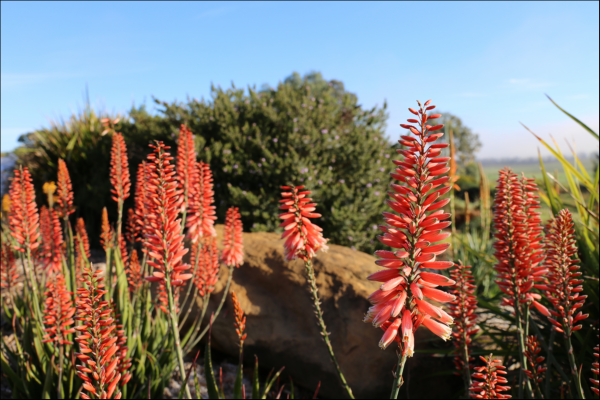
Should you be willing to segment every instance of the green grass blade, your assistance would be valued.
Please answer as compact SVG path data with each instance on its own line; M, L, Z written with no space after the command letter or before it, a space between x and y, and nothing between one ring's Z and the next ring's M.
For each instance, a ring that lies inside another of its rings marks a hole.
M236 399L241 399L243 398L242 394L243 376L243 356L242 349L240 349L239 365L238 366L236 374L236 378L234 383L233 394L233 398Z
M260 394L259 369L258 357L255 354L255 365L252 384L252 399L258 399L260 396Z
M574 116L562 108L551 98L547 95L546 95L551 102L560 110L565 114L575 121L577 123L584 129L592 135L597 139L600 139L598 134L595 132L585 124Z
M205 350L205 368L206 382L209 398L210 399L219 399L219 392L216 381L212 364L210 343L210 339L211 335L210 330Z
M270 389L281 373L285 368L286 367L283 367L269 380L268 381L261 397L261 399L266 399L267 394L269 393Z

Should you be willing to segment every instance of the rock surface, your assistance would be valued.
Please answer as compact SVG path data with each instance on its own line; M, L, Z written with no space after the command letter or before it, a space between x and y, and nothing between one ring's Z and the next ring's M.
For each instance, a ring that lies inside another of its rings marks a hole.
M246 328L248 335L244 346L246 367L253 365L255 353L261 365L275 368L286 367L283 376L290 375L296 384L314 389L322 381L319 397L347 398L336 374L325 345L321 339L303 267L302 261L284 262L282 240L275 233L244 233L245 264L234 271L231 289L235 291L247 316ZM394 344L384 351L377 346L383 331L363 322L363 317L369 306L367 296L379 287L377 283L365 280L367 276L380 269L374 263L375 257L342 246L332 245L327 253L320 252L314 262L324 316L336 356L343 372L357 398L388 397L393 379L391 371L397 360ZM433 378L429 375L454 369L450 358L417 353L407 364L404 375L405 381L399 397L442 398L455 395L462 387L461 380L446 376ZM213 327L212 343L214 347L232 356L238 356L238 339L233 326L233 308L229 297L224 308ZM415 349L419 350L448 349L451 345L432 335L423 326L417 332ZM228 273L224 268L211 299L208 315L215 310L222 296ZM219 246L223 233L223 226L217 226Z

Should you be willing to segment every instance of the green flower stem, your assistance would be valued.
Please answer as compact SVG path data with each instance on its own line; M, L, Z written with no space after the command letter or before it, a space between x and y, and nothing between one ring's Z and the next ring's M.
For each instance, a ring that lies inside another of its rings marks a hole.
M168 275L165 278L165 285L167 290L169 306L171 327L172 333L174 338L177 358L179 366L180 373L182 380L181 384L185 387L185 392L186 398L190 399L192 398L186 381L185 380L185 372L182 349L181 346L179 333L178 320L171 284Z
M465 389L465 396L469 397L469 389L472 383L469 365L469 356L467 342L467 331L466 326L462 333L463 347L463 358L464 362L463 369Z
M521 316L521 309L520 305L518 301L518 296L515 296L514 300L517 325L517 334L519 346L519 361L521 365L520 373L519 378L519 389L518 387L519 398L523 398L523 383L527 388L530 398L535 398L531 383L524 372L527 368L527 359L525 355L525 332L523 326L523 322Z
M399 391L403 383L403 379L402 377L404 368L407 358L407 354L400 354L399 357L397 367L395 374L395 379L393 385L391 394L390 399L398 399Z
M331 359L334 364L343 386L352 400L354 398L352 391L341 371L340 367L334 353L325 324L322 311L320 307L320 302L318 294L318 290L311 260L309 258L305 263L305 269L313 300L317 318L321 329L321 334L326 345Z
M193 334L197 334L200 330L202 322L207 310L209 304L210 294L211 293L207 293L202 299L202 310L200 315L196 317L191 327L182 340L182 344L184 347L184 352L187 354L189 351L185 351L187 348L187 344ZM194 338L195 341L195 335Z
M574 351L571 342L570 335L565 336L565 340L570 366L570 371L572 376L573 382L577 390L578 395L580 399L585 399L585 397L581 383L579 379L579 376L577 372L577 367L574 355Z

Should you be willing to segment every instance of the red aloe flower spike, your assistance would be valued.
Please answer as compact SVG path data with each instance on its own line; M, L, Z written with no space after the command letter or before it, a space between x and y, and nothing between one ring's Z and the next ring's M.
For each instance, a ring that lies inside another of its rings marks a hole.
M130 179L129 166L127 156L127 150L124 138L121 133L115 133L113 139L111 153L110 179L113 189L111 189L112 199L116 202L121 203L129 197L131 184Z
M471 375L475 379L470 388L470 395L472 398L483 399L507 399L513 397L509 395L500 393L511 389L508 385L501 386L497 383L504 384L509 383L503 375L506 375L505 367L501 365L501 361L493 358L493 354L489 354L488 358L480 357L480 359L487 365L475 368L476 372Z
M232 291L232 299L234 307L235 320L235 324L236 332L240 341L240 347L243 347L243 343L247 336L245 332L245 328L246 318L240 304L235 292Z
M7 240L2 243L1 252L2 252L1 257L0 286L2 289L2 295L3 297L6 293L12 302L12 293L13 289L18 283L19 274L18 274L13 250Z
M135 243L136 237L136 229L135 213L133 209L134 208L129 208L127 214L126 224L125 231L125 239L131 244Z
M321 228L311 222L310 218L318 218L322 215L314 212L316 208L316 203L311 203L312 199L307 197L311 192L307 190L301 191L306 186L281 186L283 199L279 203L283 203L279 208L286 211L278 216L284 221L279 226L285 228L281 238L286 240L284 245L285 251L285 257L287 261L299 258L305 261L312 259L318 250L326 251L328 249L327 240L323 237Z
M590 378L590 381L592 384L591 390L597 395L600 395L599 384L598 376L599 374L599 364L598 360L599 358L600 348L597 344L594 350L594 355L596 359L596 362L592 364L592 368L591 371L595 376L596 374L596 379Z
M153 276L145 277L148 281L164 283L168 299L169 314L171 321L170 326L173 334L178 362L182 377L185 370L182 351L179 337L178 314L172 288L183 286L185 280L192 278L192 274L185 272L190 266L182 263L182 259L188 250L184 248L184 236L182 232L181 222L177 217L183 201L182 190L178 189L175 178L176 174L174 166L169 162L173 159L167 151L170 147L166 146L158 140L155 145L149 146L154 148L154 152L148 156L149 164L149 193L155 205L148 219L155 235L149 235L145 244L151 259L148 264L154 267ZM187 397L191 398L187 383L183 383Z
M143 277L142 272L141 266L139 260L137 251L133 248L126 272L129 285L129 291L134 292L138 290L141 286Z
M73 205L74 197L72 185L69 173L65 161L62 159L58 159L58 171L57 194L57 210L59 217L60 217L66 220L70 214L72 214L75 210Z
M128 261L128 254L127 245L125 240L123 236L119 236L119 248L122 260L124 265L127 265Z
M101 300L107 292L102 282L104 278L98 278L99 271L93 273L90 267L86 266L83 273L82 285L77 290L77 315L75 319L82 323L74 329L79 333L76 339L79 345L80 353L74 354L82 363L76 366L78 376L84 381L83 388L87 393L82 392L81 397L85 399L96 398L113 398L117 399L121 398L121 393L117 386L122 376L116 369L119 358L118 354L119 348L118 339L114 338L114 330L118 328L111 314L111 308L107 301Z
M188 231L193 243L196 243L200 238L208 236L216 236L216 232L214 225L216 218L216 208L213 204L214 200L213 182L212 173L208 164L200 162L197 165L196 181L195 188L193 189L189 207L188 219L186 224Z
M102 230L100 236L100 242L105 252L109 250L108 249L113 247L113 239L114 233L112 228L109 223L108 214L105 206L102 213L102 223L101 228Z
M401 136L399 143L406 148L397 151L404 158L392 161L397 167L390 177L400 182L390 184L389 198L386 202L393 212L383 212L385 224L379 227L384 235L377 237L379 241L396 250L392 251L378 251L374 254L380 258L376 263L387 269L371 275L368 279L382 282L381 290L390 294L380 306L382 310L373 320L374 324L384 326L403 309L402 328L397 334L402 336L400 357L398 361L391 398L397 398L402 381L402 372L407 359L414 353L414 332L421 324L446 341L450 337L452 317L440 308L429 303L425 298L442 302L453 301L455 297L434 287L452 284L441 275L428 272L421 278L424 269L449 269L454 263L447 261L436 261L437 257L446 251L450 243L441 243L452 234L441 230L451 225L445 221L452 216L441 209L451 201L441 197L451 190L451 186L444 186L450 179L446 174L451 170L448 166L449 157L441 157L441 150L449 144L435 143L444 133L434 133L444 125L428 125L441 114L426 114L436 106L429 106L431 100L422 104L418 102L419 110L408 109L418 118L408 120L409 124L400 124L402 128L407 129L411 132ZM394 309L393 313L387 314L387 308Z
M527 337L527 344L526 342L527 350L524 352L531 370L524 370L524 372L529 378L532 381L538 396L542 399L544 397L540 388L540 384L544 378L545 372L547 368L541 365L545 358L539 355L541 348L539 341L536 336L531 335Z
M67 338L68 335L76 331L74 328L70 328L74 323L75 308L71 299L72 293L67 291L65 280L63 274L59 272L47 281L47 290L44 294L46 297L45 301L44 318L45 327L44 343L55 341L57 345L72 344Z
M458 371L464 374L465 384L467 388L471 385L470 372L474 358L470 356L469 351L473 336L480 330L476 325L476 316L475 311L477 307L476 287L474 284L474 279L471 273L471 266L465 266L460 263L455 265L456 268L450 273L455 282L456 280L455 289L450 292L457 297L449 304L449 314L453 317L457 329L452 333L455 350L455 355L454 362Z
M63 250L63 246L64 242L62 234L61 225L58 214L53 208L49 210L46 206L42 206L41 211L40 226L40 230L42 237L42 245L39 254L43 266L51 273L59 272L62 268Z
M138 165L136 184L135 196L134 200L135 204L135 230L136 234L135 237L137 241L143 241L144 239L150 232L146 232L145 228L149 226L147 218L149 211L153 206L150 204L151 200L148 195L148 184L147 163L143 161Z
M85 226L85 221L81 217L77 219L76 228L76 234L74 239L75 249L75 253L76 277L77 277L76 281L80 280L83 269L87 261L91 257L89 241L88 235Z
M124 326L120 322L121 315L117 315L115 304L111 304L112 316L115 322L116 328L113 332L114 332L113 338L116 338L116 343L119 348L116 353L118 360L116 369L121 376L122 377L119 384L122 388L131 378L131 374L128 370L132 364L131 359L127 357L128 348L127 345L127 337L125 334Z
M578 259L576 259L578 250L574 236L574 224L570 212L566 209L560 211L556 218L552 221L546 242L547 252L546 265L549 271L548 277L547 296L553 307L549 312L553 316L548 318L554 326L554 329L568 337L574 332L582 328L580 321L588 317L588 314L582 314L581 311L576 315L577 310L583 306L587 296L582 294L583 289L580 268Z
M224 247L222 254L222 260L225 265L231 267L235 266L238 267L243 264L243 238L241 216L237 207L232 207L227 210L225 224L224 237L223 241Z
M198 177L199 172L196 163L196 156L194 136L187 126L182 124L180 128L180 134L178 140L177 163L176 168L179 179L180 189L183 189L184 201L183 206L186 211L188 209L189 199L193 197L193 194Z
M9 222L11 233L17 244L14 249L23 253L37 249L40 245L39 220L38 208L35 202L35 194L31 176L26 166L22 167L14 171L14 176L9 191L11 207L9 218Z
M216 242L216 238L211 236L203 239L204 241L203 246L200 247L200 254L197 254L198 250L198 246L192 246L191 263L195 264L197 257L198 261L198 266L197 273L194 277L194 282L202 298L213 291L217 281L220 267Z

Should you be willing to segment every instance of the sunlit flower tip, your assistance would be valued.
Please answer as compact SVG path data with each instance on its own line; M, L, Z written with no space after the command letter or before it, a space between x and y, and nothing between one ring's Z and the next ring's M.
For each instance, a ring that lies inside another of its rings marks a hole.
M58 162L57 197L57 211L60 217L64 218L73 213L75 210L73 205L74 199L72 184L66 163L63 159L59 159Z
M322 215L315 213L317 203L312 203L312 198L307 197L312 192L308 191L301 191L305 186L282 186L282 204L279 208L286 211L278 216L284 221L279 226L285 228L281 238L286 240L284 244L285 256L288 261L296 258L300 258L306 261L314 257L317 251L327 249L327 240L323 237L321 228L311 222L310 218L317 218Z
M413 332L413 327L412 314L410 310L406 309L405 309L402 316L402 341L405 341L404 342L408 340L409 336L411 336Z
M395 339L398 333L399 328L401 324L401 318L396 318L388 327L386 330L379 343L379 347L383 349L387 348Z
M130 196L130 186L131 186L126 144L124 139L121 133L115 133L113 137L111 153L110 178L112 186L111 193L113 194L112 199L115 201L121 203Z
M422 320L422 324L430 330L430 331L444 340L449 340L452 332L450 327L444 324L435 321L428 316L424 316L426 317Z
M404 308L408 293L404 290L393 303L391 314L392 317L397 317L402 312L403 308Z
M535 308L542 314L547 317L549 317L551 316L550 312L547 307L546 307L537 301L533 299L532 303Z
M11 211L9 215L9 225L12 236L16 242L15 249L21 252L25 253L27 249L34 250L40 246L39 240L40 236L39 229L39 215L37 206L35 200L35 193L31 176L26 166L15 170L9 191L11 207Z
M410 289L414 297L420 300L423 298L422 288L419 287L417 283L418 282L414 282L410 285Z
M453 286L457 283L455 281L446 277L442 275L428 272L421 272L420 274L421 280L428 282L428 283L437 285L442 286Z
M226 216L224 233L222 259L224 264L230 267L234 266L238 267L243 264L243 234L242 230L243 228L240 214L237 207L232 207L228 209Z
M392 309L392 306L389 302L384 304L383 305L377 314L373 319L373 324L376 328L380 326L384 323L390 318Z
M443 303L451 301L455 299L455 296L446 292L437 289L424 286L421 290L424 296L430 299Z
M213 204L214 200L213 179L209 164L202 162L196 163L196 180L188 208L188 217L186 225L189 229L188 231L193 243L197 243L197 241L205 237L216 236L216 232L214 225L216 218L216 208Z

